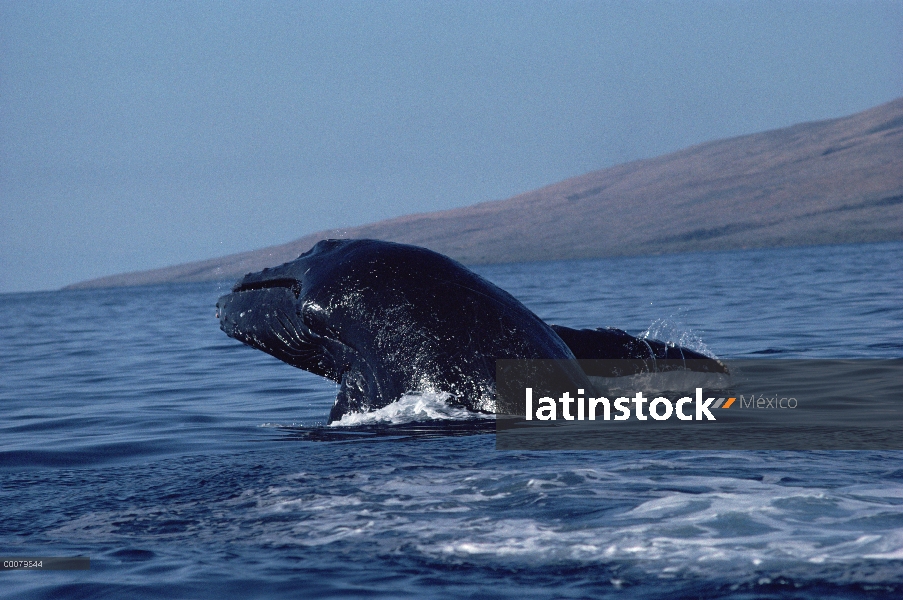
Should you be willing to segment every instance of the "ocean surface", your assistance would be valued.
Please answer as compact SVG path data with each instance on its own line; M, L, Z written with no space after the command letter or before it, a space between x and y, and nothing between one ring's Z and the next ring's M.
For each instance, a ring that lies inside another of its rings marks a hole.
M228 338L219 330L213 304L232 282L0 295L0 556L89 556L90 571L0 571L0 596L14 598L332 598L336 597L413 598L903 598L903 452L672 451L520 452L496 450L493 423L445 408L437 398L412 398L382 416L385 428L323 426L337 386ZM903 358L903 243L888 243L486 266L476 269L550 322L575 327L613 326L709 352L720 358Z

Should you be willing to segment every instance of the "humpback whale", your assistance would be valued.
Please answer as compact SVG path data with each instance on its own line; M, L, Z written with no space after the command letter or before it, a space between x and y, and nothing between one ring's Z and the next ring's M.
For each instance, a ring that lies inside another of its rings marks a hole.
M561 374L577 388L592 389L592 384L575 359L695 359L698 370L724 370L718 361L693 351L653 340L642 340L616 329L578 330L545 323L513 296L452 259L425 248L370 239L323 240L293 261L244 276L216 305L221 329L229 336L272 355L289 364L330 379L340 385L328 422L339 420L345 413L377 410L413 391L446 393L450 403L476 411L493 412L497 359L559 359Z

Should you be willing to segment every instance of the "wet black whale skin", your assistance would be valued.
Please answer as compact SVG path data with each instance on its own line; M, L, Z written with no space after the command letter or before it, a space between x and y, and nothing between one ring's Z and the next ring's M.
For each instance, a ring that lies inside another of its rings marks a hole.
M548 325L511 295L450 258L424 248L376 240L324 240L292 262L243 277L216 305L221 328L227 335L291 364L341 384L328 420L332 422L351 412L378 410L411 391L449 393L452 403L475 411L494 410L496 359L635 358L652 347L619 330L578 330ZM577 364L562 366L575 389L593 387Z

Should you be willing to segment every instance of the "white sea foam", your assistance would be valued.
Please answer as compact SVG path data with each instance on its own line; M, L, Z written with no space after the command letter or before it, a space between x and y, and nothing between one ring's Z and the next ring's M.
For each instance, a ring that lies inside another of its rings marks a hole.
M395 425L416 422L444 420L467 420L483 418L493 418L494 415L474 412L466 409L452 406L448 403L449 394L432 392L405 393L399 400L377 410L365 413L350 413L345 415L339 420L330 425L334 427L343 427L380 424L390 424Z
M269 482L262 481L232 497L211 498L209 502L162 502L146 506L132 504L116 510L83 514L50 531L56 539L103 541L129 540L139 530L144 538L159 541L191 539L234 545L265 540L267 544L321 548L320 552L344 551L346 543L372 553L415 553L439 562L546 566L621 564L642 576L724 578L741 581L767 576L809 577L815 570L832 581L881 581L903 556L903 530L898 526L903 508L896 500L903 496L903 485L799 486L734 477L683 474L687 467L715 457L695 454L686 458L644 460L635 456L600 461L599 469L585 468L586 454L549 461L533 458L475 466L394 462L361 471L307 470ZM872 574L858 570L863 560L887 562ZM510 510L524 505L559 509L530 513ZM168 523L189 522L187 531L169 529ZM799 457L787 456L789 471L799 468ZM767 459L760 466L774 468L778 461ZM674 485L690 491L666 491Z
M265 528L266 537L281 544L324 547L337 541L392 549L399 539L418 541L408 548L434 560L478 562L513 561L517 564L630 564L642 571L668 578L682 573L705 577L723 576L739 580L763 572L806 574L814 565L842 580L848 566L864 559L900 560L903 531L886 525L897 522L903 508L887 501L901 494L902 486L871 489L867 501L858 489L788 486L730 477L678 476L672 482L695 490L691 493L676 491L641 500L634 498L633 486L653 484L636 466L612 471L583 469L552 472L526 464L520 469L432 469L415 473L388 468L384 477L356 473L334 488L331 476L305 473L253 494L254 508L248 518L259 524L261 515L279 514L283 517ZM502 506L534 504L558 505L566 512L584 515L578 528L559 518L509 514ZM628 503L632 505L591 515L601 507Z

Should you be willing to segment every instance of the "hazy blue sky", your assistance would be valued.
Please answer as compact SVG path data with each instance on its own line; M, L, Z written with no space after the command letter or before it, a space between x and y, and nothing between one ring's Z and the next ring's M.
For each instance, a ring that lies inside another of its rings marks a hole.
M699 142L853 113L903 95L903 2L682 2L455 2L201 3L3 3L0 13L0 292L54 288L91 277L206 258L285 242L320 229L354 225L408 213L448 208L510 196L587 171L672 151Z

